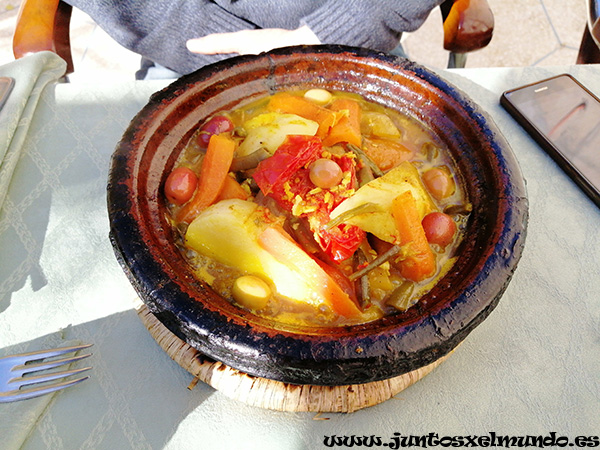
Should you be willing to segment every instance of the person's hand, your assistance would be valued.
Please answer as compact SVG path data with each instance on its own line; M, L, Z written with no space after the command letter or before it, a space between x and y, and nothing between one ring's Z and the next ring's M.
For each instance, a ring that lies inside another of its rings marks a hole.
M187 49L194 53L205 54L225 54L229 53L246 54L256 54L276 48L294 45L300 45L321 44L318 38L306 25L294 30L278 29L263 29L243 30L235 32L210 34L200 38L191 39L187 41Z

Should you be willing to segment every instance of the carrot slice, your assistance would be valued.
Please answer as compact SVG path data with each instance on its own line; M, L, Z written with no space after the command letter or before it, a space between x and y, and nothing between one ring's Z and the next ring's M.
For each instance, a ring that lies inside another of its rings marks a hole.
M329 131L328 135L323 139L323 145L330 146L340 142L346 142L360 147L362 142L360 126L361 114L361 109L358 102L349 98L337 98L329 107L331 111L337 112L346 111L347 115L343 116Z
M403 162L409 160L414 154L414 152L398 142L392 140L381 138L365 138L364 141L363 152L383 171L387 171L399 165Z
M245 200L249 198L249 193L231 176L226 176L223 186L217 197L215 202L227 199L232 199L236 198L238 199Z
M258 239L259 245L276 259L296 272L319 296L336 313L348 318L356 317L362 313L350 297L340 286L320 265L295 243L292 239L283 229L276 227L268 227L260 234Z
M178 213L176 219L180 222L190 223L202 210L214 203L222 189L228 175L236 145L235 141L223 135L213 135L210 140L204 157L201 164L198 183L196 190L192 198Z
M392 202L392 215L395 221L399 234L399 243L403 248L403 253L405 258L400 261L400 269L401 275L411 281L420 282L430 277L434 274L436 266L436 259L427 240L421 221L416 202L411 191L407 191L395 198Z
M287 93L278 93L271 97L268 106L270 110L278 111L284 113L295 114L318 123L319 127L317 131L317 136L324 137L329 131L336 121L336 114L330 110L320 106L307 99Z

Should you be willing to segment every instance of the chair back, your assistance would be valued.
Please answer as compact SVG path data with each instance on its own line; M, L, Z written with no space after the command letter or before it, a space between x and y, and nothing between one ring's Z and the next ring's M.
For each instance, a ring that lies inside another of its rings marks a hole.
M577 59L577 64L595 64L600 63L600 0L588 0L588 17L586 26L583 34Z
M444 35L444 48L449 51L457 53L468 53L483 48L488 45L492 38L494 27L494 17L487 0L446 0L440 7L442 12Z
M71 50L69 29L72 7L63 1L57 0L22 0L13 37L13 55L18 59L31 53L42 51L51 51L56 53L67 62L67 73L72 73L74 69Z

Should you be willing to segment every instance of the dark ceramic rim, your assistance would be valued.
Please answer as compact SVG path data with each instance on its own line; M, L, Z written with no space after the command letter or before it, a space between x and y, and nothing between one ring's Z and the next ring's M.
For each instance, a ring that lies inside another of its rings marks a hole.
M424 366L451 352L494 309L515 271L524 246L528 210L524 181L514 155L491 119L469 98L437 74L406 59L364 49L330 45L282 48L265 54L228 59L184 76L153 96L132 121L113 154L108 186L108 204L111 239L117 258L142 300L160 321L177 336L206 355L249 374L295 384L341 385L384 380ZM467 190L474 207L467 226L467 237L459 247L458 260L446 276L409 312L362 325L333 328L297 328L274 323L238 309L196 280L172 239L172 230L164 214L165 202L160 189L168 172L199 123L215 112L234 108L243 98L255 98L281 90L302 89L317 87L355 92L370 100L409 114L424 123L447 144L465 180L471 180Z

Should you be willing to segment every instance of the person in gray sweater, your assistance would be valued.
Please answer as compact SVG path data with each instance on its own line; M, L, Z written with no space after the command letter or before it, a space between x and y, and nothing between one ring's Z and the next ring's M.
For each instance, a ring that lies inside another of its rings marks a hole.
M236 54L257 53L278 47L300 44L338 44L365 47L381 51L390 51L397 47L402 32L415 30L420 27L434 7L440 4L441 0L188 0L67 0L68 3L88 14L99 26L124 47L143 56L147 67L150 61L179 74L187 74L203 66Z

